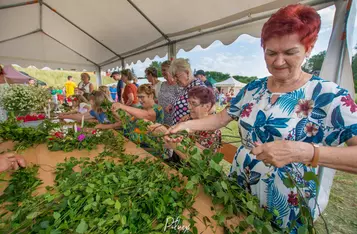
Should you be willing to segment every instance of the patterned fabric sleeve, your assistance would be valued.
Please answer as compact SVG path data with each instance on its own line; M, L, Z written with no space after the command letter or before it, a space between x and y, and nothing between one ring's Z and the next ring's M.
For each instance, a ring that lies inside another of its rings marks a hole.
M335 93L335 98L333 99L325 120L324 137L324 144L330 146L336 146L340 145L344 143L353 137L357 135L357 105L350 95L346 90L339 88L339 91ZM328 100L327 94L325 100Z
M164 113L163 108L159 105L155 104L153 108L154 112L155 110L156 116L156 121L154 122L162 124L164 121Z
M236 97L232 98L232 99L229 105L228 113L234 120L238 120L241 113L243 109L243 100L246 93L246 88L242 88L244 89L241 89L239 93L238 93Z

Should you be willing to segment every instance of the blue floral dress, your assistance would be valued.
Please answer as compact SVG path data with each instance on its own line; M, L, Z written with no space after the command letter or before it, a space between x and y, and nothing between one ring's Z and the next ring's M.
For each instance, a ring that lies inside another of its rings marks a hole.
M289 226L299 215L298 197L296 188L292 189L285 185L290 172L307 201L313 217L317 211L315 205L317 186L315 182L303 180L304 173L311 172L317 173L317 169L312 168L300 163L292 163L282 168L266 165L250 154L254 142L264 143L279 140L310 142L325 146L338 146L357 135L357 105L345 89L341 88L332 82L326 81L318 77L313 76L303 87L291 92L281 94L274 104L269 104L273 94L267 88L267 78L258 79L245 86L236 97L232 99L228 113L233 119L237 120L242 141L242 146L237 150L230 172L230 176L236 175L238 184L259 198L261 205L273 213L278 214L275 218L276 223L283 227ZM296 229L302 224L297 221ZM292 233L296 232L295 228Z

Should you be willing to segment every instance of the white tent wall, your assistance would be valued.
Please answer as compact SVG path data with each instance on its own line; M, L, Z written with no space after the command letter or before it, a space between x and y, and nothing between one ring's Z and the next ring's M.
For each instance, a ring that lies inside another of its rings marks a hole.
M353 35L353 29L355 22L355 18L357 5L357 1L344 1L340 0L335 2L336 9L335 14L333 28L326 56L324 60L320 76L325 79L332 81L347 89L354 99L355 94L352 70L351 64L353 44L351 39ZM318 202L321 212L322 212L327 206L335 172L335 170L328 168L320 167L318 171L320 186L319 185ZM352 2L351 8L350 9L349 16L346 27L346 12L348 11L347 6ZM342 39L346 29L347 29L346 40ZM317 218L319 214L317 212L314 217Z

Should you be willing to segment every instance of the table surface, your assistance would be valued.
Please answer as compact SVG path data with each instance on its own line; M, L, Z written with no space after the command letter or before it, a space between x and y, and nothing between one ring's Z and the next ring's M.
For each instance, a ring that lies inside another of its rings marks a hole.
M88 151L85 150L68 152L59 151L53 152L48 150L46 144L42 144L35 147L29 148L22 153L27 163L31 163L40 165L38 177L43 180L43 184L38 188L37 192L42 193L46 191L45 187L53 184L55 178L54 169L57 163L62 162L67 158L73 157L77 158L88 157L92 159L102 152L104 147L99 145L96 150ZM205 194L201 186L200 190L192 207L198 211L198 215L193 219L197 222L195 225L198 230L198 233L208 234L215 233L219 234L224 233L223 227L217 226L216 221L211 217L216 213L210 209L213 206L211 197ZM129 141L125 142L125 153L128 154L136 155L140 158L138 160L149 157L156 161L156 158L143 149L137 147L137 145ZM11 142L7 142L0 144L0 152L13 149L14 143ZM235 217L229 221L230 224L237 225L244 217ZM210 219L213 229L204 225L203 220L205 216ZM169 169L169 173L179 173L173 169ZM0 186L0 192L1 194L5 186ZM184 215L188 217L189 212L185 210ZM184 221L184 225L188 225Z

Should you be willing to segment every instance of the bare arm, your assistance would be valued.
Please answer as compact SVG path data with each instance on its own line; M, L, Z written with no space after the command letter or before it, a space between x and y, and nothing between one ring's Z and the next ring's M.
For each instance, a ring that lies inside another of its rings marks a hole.
M176 133L180 131L186 130L191 131L197 131L214 130L219 129L225 126L230 122L232 121L232 119L228 114L226 109L224 109L224 110L214 115L210 115L207 117L202 119L192 120L181 123L178 124L170 128L168 133Z
M303 142L287 141L275 141L263 144L258 144L252 149L251 153L255 155L257 159L273 165L277 167L282 167L293 162L300 162L305 164L309 164L312 162L314 154L314 148L311 144ZM347 141L347 147L336 147L322 146L318 148L319 152L319 156L318 165L351 173L357 174L357 137L354 137Z
M346 142L348 146L343 148L339 147L319 147L320 154L319 161L318 165L351 173L357 174L357 137L354 137ZM307 162L312 162L312 156L305 160L311 160Z
M124 104L129 106L132 105L134 98L134 97L133 93L129 93L128 95L128 99L126 103Z
M115 129L120 127L121 126L121 122L115 122L117 123L109 124L99 124L94 127L97 129Z
M156 121L156 114L154 110L153 109L147 110L140 109L133 107L120 104L115 104L113 106L115 105L115 113L117 109L121 109L138 119L145 119L154 122Z
M94 89L94 85L92 83L89 85L89 89L90 93L92 93Z

